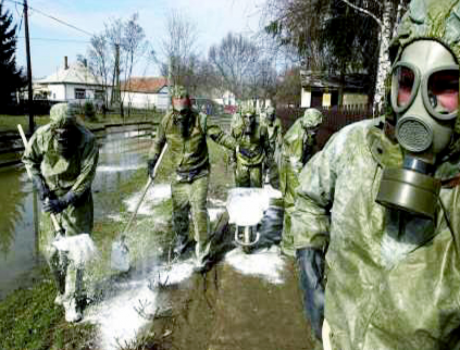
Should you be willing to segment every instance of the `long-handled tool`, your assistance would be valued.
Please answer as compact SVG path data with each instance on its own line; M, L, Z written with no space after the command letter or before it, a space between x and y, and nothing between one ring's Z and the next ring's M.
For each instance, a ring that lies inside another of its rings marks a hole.
M139 209L149 189L153 182L153 180L149 175L149 180L141 192L141 196L129 220L121 234L120 233L119 239L112 244L111 264L111 268L122 272L127 272L130 267L130 262L129 249L125 242L126 238L126 234L129 228L136 217ZM168 146L167 143L163 148L163 149L153 171L155 175L165 153Z
M68 258L73 261L76 267L82 268L88 263L99 256L99 253L93 241L88 233L81 233L71 237L67 237L63 228L59 223L55 215L50 212L50 216L55 233L54 241L52 243L53 248L58 250L60 262L65 258L61 255L65 253ZM18 125L18 129L25 147L27 150L30 146L21 125ZM32 175L26 166L26 169L29 179L32 179Z
M57 237L62 236L64 235L64 231L62 227L61 227L54 214L51 214L50 217ZM21 125L17 125L18 129L24 145L25 149L29 149L29 144L22 127ZM27 167L26 168L26 169L29 179L32 180L32 175Z

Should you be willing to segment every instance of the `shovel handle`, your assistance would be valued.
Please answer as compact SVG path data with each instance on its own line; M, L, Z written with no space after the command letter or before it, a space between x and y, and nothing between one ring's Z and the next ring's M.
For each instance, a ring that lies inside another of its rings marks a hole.
M54 229L56 233L61 233L63 232L62 228L57 220L57 219L54 214L50 214L51 219ZM21 125L19 123L17 126L22 140L25 148L26 150L29 148L29 144L25 134ZM29 169L26 166L26 171L28 176L31 181L32 179L32 175Z
M151 178L149 175L149 179L147 183L144 187L142 191L141 196L138 202L137 203L133 213L123 231L120 238L123 242L125 240L125 236L128 229L131 225L137 215L137 213L149 189L153 182L152 176ZM168 144L165 144L159 157L157 163L156 163L153 171L155 175L164 155L168 147Z

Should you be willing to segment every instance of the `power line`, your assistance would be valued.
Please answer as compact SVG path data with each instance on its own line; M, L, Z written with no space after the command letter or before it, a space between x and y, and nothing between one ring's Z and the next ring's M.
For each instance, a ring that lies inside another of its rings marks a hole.
M59 42L71 42L75 43L86 44L90 43L90 41L73 39L68 39L52 38L48 38L32 37L34 38L30 38L30 40L42 41ZM26 38L24 37L17 37L20 38Z
M37 9L30 6L28 6L29 9L38 13L55 21L61 24L66 26L83 33L89 36L93 36L93 34L83 29L77 27L54 16L48 14L42 11ZM3 0L9 2L23 6L24 4L18 1L14 0Z

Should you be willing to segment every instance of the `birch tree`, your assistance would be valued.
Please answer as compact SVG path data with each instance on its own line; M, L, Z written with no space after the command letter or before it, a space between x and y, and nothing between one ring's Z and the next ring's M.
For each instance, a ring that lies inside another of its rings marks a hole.
M376 82L373 107L374 112L382 110L385 96L385 80L390 68L390 63L388 50L393 33L393 24L392 19L395 14L394 0L385 0L380 2L383 8L381 17L364 7L359 6L353 3L349 0L340 0L352 8L371 17L378 25L380 29L379 32L379 53L377 67ZM369 5L373 1L364 1L362 5Z

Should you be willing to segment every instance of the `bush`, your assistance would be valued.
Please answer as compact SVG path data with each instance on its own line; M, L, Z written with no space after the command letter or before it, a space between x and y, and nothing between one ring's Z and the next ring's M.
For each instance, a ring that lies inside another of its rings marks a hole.
M85 119L89 120L90 121L95 121L96 119L96 111L94 106L92 102L88 101L86 101L84 105L84 111Z

